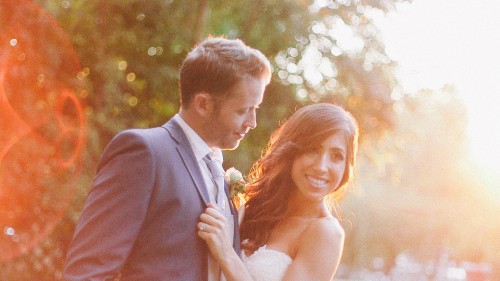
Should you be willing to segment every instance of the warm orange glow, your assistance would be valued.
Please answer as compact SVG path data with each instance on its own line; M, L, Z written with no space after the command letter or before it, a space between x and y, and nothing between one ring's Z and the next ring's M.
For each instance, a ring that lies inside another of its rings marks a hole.
M441 1L417 0L410 4L400 4L398 13L390 13L388 17L374 15L380 24L389 55L400 64L398 75L405 92L414 92L421 88L438 89L447 84L453 85L466 107L468 124L466 130L473 160L469 164L471 170L477 171L476 177L486 183L481 187L500 200L500 166L497 161L500 157L500 111L500 84L498 80L500 69L500 58L497 54L500 47L500 35L496 27L500 26L500 20L495 13L500 7L498 1L490 0L484 1L479 5L472 5L467 1L445 0Z
M28 251L43 241L61 220L71 201L80 173L81 157L86 141L86 118L83 112L83 103L76 95L81 89L77 75L81 68L75 52L62 30L49 14L32 1L16 1L15 4L0 4L0 144L0 225L0 261L11 259Z
M85 134L86 122L80 102L71 90L65 88L61 90L57 103L55 111L59 130L59 134L55 140L55 144L69 144L72 148L67 155L60 155L62 167L67 168L76 162L84 147L85 141ZM68 107L75 111L73 116L68 117L64 107ZM59 149L58 153L63 153Z
M0 124L0 131L2 132L0 135L0 142L2 145L0 149L0 163L1 163L5 155L10 149L17 141L28 133L30 129L28 125L17 115L15 111L10 104L5 94L5 90L2 86L4 85L5 69L0 74L0 109L2 120Z

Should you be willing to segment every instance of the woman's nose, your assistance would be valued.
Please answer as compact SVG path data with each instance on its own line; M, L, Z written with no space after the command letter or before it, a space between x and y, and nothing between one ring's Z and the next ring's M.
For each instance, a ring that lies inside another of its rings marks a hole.
M325 153L320 153L316 159L315 160L314 166L318 171L325 172L327 171L329 162L329 156Z

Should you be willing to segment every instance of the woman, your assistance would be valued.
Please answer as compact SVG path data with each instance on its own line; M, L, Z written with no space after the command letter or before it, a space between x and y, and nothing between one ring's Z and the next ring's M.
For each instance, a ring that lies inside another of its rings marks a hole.
M331 104L316 104L301 108L272 135L265 154L255 163L249 177L250 182L247 186L248 200L245 204L244 215L240 230L243 250L242 259L235 253L227 237L226 221L215 205L210 205L200 217L198 234L208 245L213 256L218 262L227 280L277 281L282 280L332 280L343 252L344 230L328 208L327 198L332 196L336 198L344 193L347 184L351 178L354 170L358 138L358 126L352 115L338 106Z

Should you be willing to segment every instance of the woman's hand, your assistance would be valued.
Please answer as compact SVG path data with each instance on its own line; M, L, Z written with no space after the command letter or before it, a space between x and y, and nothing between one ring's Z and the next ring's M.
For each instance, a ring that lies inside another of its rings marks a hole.
M219 208L216 204L209 203L207 208L204 213L200 215L200 220L197 225L198 231L198 236L206 242L212 255L217 261L221 267L227 281L251 281L252 279L248 271L242 262L239 253L235 253L230 237L230 233L233 229L229 229L229 225L225 217Z
M224 256L234 251L230 238L230 232L227 220L219 209L219 207L214 204L210 203L205 211L205 212L200 215L200 221L197 225L198 231L198 236L206 242L213 257L220 262Z

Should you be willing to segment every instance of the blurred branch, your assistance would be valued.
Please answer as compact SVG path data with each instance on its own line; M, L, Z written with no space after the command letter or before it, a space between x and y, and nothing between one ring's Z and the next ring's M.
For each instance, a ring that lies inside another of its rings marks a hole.
M193 42L192 41L193 45L199 42L202 38L203 37L206 24L207 20L208 6L207 0L200 0L199 2L198 9L198 13L196 18L196 22L193 30L193 34L192 38Z
M253 1L253 4L251 9L249 10L248 17L244 26L242 30L242 36L243 38L247 38L252 29L257 19L258 12L262 5L261 1L255 0L257 1Z

